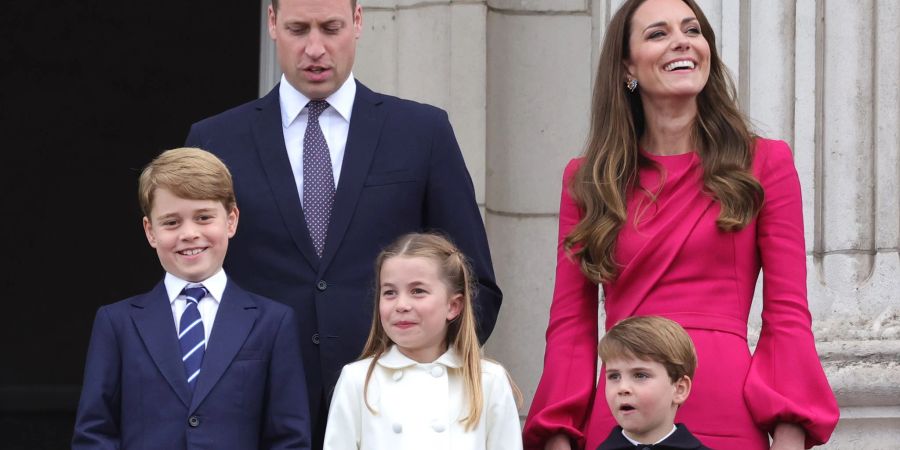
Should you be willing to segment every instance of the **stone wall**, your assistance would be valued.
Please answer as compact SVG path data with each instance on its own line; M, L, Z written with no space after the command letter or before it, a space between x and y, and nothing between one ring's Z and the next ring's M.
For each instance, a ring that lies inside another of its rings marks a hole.
M716 31L718 49L736 80L742 104L761 135L787 140L793 148L803 190L807 248L809 300L820 355L841 407L841 422L827 449L893 448L900 439L900 181L900 47L896 31L900 26L900 4L895 0L698 0ZM541 373L544 338L554 277L557 218L562 169L568 160L580 154L587 132L591 84L605 25L621 0L360 0L365 9L354 75L375 90L434 104L448 110L468 164L484 214L499 282L505 293L500 319L486 350L508 368L530 401ZM261 92L267 91L279 77L268 37L262 26ZM759 288L749 327L752 347L760 325Z

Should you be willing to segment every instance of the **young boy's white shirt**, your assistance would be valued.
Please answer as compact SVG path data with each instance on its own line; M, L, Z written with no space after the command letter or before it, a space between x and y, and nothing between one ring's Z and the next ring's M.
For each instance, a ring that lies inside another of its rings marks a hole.
M483 411L479 423L473 430L466 432L460 420L468 411L460 368L461 360L454 350L449 350L432 363L419 363L403 355L394 345L377 362L370 379L368 391L369 404L378 412L374 414L367 408L363 398L365 377L372 359L368 358L345 366L337 383L331 403L324 445L324 450L367 449L380 449L417 450L425 448L437 450L465 449L478 450L522 450L521 431L518 412L506 372L499 364L482 360Z

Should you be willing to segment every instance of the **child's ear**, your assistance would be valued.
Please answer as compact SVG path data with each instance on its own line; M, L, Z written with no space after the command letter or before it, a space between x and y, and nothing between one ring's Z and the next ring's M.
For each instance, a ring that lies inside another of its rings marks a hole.
M448 322L452 321L457 318L462 311L463 305L463 294L457 294L449 299L449 308L447 316L447 320Z
M689 396L692 384L692 381L690 377L684 374L678 381L676 381L673 385L675 391L673 397L673 403L676 405L680 405L685 402L688 397Z
M157 242L152 229L152 224L148 217L144 216L142 222L146 237L150 246L156 249Z
M228 237L230 238L235 235L238 223L239 215L239 211L236 205L228 214L226 218L227 222Z

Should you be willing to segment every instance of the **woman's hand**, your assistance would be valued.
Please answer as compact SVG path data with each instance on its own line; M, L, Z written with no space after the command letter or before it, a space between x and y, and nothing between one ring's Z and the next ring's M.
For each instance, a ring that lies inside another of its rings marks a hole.
M770 450L803 450L805 443L805 431L798 425L791 423L778 423L775 428L772 444Z
M572 450L570 439L568 435L562 434L558 434L551 437L545 444L544 450Z

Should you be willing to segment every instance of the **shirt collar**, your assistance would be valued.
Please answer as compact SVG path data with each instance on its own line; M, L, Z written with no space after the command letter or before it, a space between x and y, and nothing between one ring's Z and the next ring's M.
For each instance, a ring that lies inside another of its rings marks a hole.
M666 435L651 445L658 444L670 437L677 430L677 426L673 424L672 430ZM622 435L630 442L636 446L649 445L645 443L641 443L630 438L622 428Z
M282 75L279 87L279 96L283 127L288 128L297 118L309 102L311 100L296 89L287 81L285 76ZM356 84L352 72L338 90L325 99L334 110L349 123L351 117L356 91Z
M202 284L207 290L214 301L220 304L227 282L227 276L222 268L217 273L207 279L197 283L189 282L167 272L164 279L164 283L170 303L173 303L178 297L183 289L188 285L195 285Z
M390 349L378 359L378 364L389 369L399 369L416 365L430 365L439 364L451 368L459 368L462 364L461 359L454 349L450 348L432 363L420 363L406 356L400 352L396 345L392 345Z

